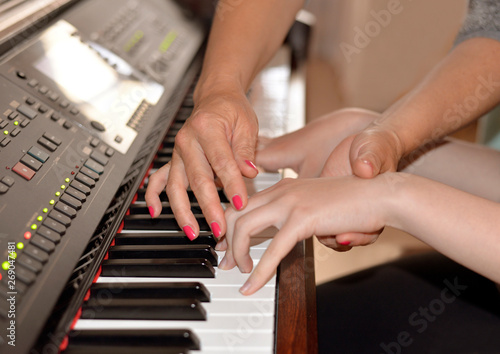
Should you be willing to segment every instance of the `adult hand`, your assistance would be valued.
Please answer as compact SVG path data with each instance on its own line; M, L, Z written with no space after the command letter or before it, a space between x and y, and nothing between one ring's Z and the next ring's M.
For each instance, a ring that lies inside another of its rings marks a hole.
M343 140L334 150L327 160L321 172L320 176L337 176L349 174L349 172L361 178L373 178L379 174L391 171L396 171L399 161L402 157L402 152L401 144L397 135L391 131L381 128L376 124L372 123L363 130L356 134L350 136ZM348 169L343 162L346 157L346 153L349 161Z
M352 159L352 144L358 134L378 117L378 113L366 110L354 108L349 108L336 111L319 118L313 121L300 130L291 133L271 140L262 149L257 151L257 164L268 170L276 170L280 168L291 168L297 173L299 178L304 177L330 176L331 177L353 175L351 163L355 162L354 166L364 172L363 167L359 168L359 163ZM380 232L376 232L372 234L362 234L350 232L345 234L326 236L317 236L318 240L326 246L338 251L348 251L354 246L369 244L375 242ZM224 242L218 245L218 249L225 249L228 245ZM371 148L368 143L365 148Z
M334 176L346 175L351 174L348 156L349 150L343 149L342 154L338 148L335 157L328 157L343 139L362 130L372 122L378 115L377 113L361 109L350 108L336 111L325 115L313 121L300 130L263 142L257 152L256 161L257 165L269 171L273 171L283 168L291 168L301 177L318 177L328 160L331 166L337 166L337 171L329 175Z
M216 177L220 180L226 194L236 210L242 210L247 205L247 192L242 176L253 178L259 173L253 164L258 130L258 122L254 112L244 93L232 90L220 91L214 90L197 102L192 113L176 136L172 160L151 176L146 194L146 202L153 218L161 213L161 203L158 196L165 187L175 217L179 225L192 241L199 233L199 226L191 210L187 192L188 186L193 190L205 217L215 236L218 237L226 232L226 225L223 211L214 181Z

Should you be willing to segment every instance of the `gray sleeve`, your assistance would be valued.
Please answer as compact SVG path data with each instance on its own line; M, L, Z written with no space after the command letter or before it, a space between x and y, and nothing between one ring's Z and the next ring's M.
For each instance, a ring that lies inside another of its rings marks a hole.
M456 45L468 39L476 37L485 37L494 39L500 41L500 0L469 0L469 10L462 27L455 41L455 45Z

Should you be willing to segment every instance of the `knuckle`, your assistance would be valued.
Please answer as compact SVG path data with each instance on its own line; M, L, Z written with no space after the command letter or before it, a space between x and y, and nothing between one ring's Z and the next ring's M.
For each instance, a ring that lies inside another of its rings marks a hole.
M191 139L190 135L187 130L188 129L182 128L177 132L177 133L174 140L175 144L176 147L180 147L182 148L188 144L188 143Z
M169 197L170 198L175 197L176 194L183 189L182 185L177 183L174 181L169 181L171 182L167 183L165 188L166 192Z
M218 172L219 177L221 177L221 171L229 171L230 169L234 164L234 160L230 158L227 156L220 154L218 154L211 159L210 163L214 171Z
M201 191L205 189L205 187L212 186L214 185L213 179L210 179L203 175L199 173L196 173L189 176L189 181L191 188L195 191Z

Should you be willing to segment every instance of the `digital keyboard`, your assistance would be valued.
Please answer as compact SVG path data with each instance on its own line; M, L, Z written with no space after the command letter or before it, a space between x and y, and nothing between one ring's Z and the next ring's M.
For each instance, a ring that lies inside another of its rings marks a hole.
M192 242L182 233L172 215L166 194L162 196L163 210L161 216L152 220L143 201L149 175L170 160L175 136L193 108L192 93L201 65L206 27L186 8L173 1L153 0L141 1L87 0L57 11L51 19L35 25L36 31L11 40L12 47L0 57L0 102L3 106L0 121L0 250L2 269L0 273L0 351L8 353L62 352L67 353L250 353L315 352L315 311L314 272L311 249L306 242L300 242L282 263L275 277L258 293L245 298L237 291L248 276L236 270L220 271L217 266L223 255L214 249L216 242L193 195L189 197L201 228L200 236ZM258 113L263 135L277 136L299 126L288 119L291 88L299 82L296 68L291 70L290 50L285 45L271 64L259 75L249 93L249 98ZM247 184L250 194L276 183L282 174L263 173ZM250 253L258 263L272 235L270 231L256 239ZM228 202L220 190L221 203Z

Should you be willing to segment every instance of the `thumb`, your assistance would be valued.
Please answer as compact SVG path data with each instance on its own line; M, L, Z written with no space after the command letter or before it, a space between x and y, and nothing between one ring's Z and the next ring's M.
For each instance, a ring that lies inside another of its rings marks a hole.
M231 147L233 151L234 157L243 176L250 178L254 178L258 173L255 161L255 150L257 139L257 134L252 132L243 133L235 131L232 141Z
M365 131L356 136L352 143L349 156L352 168L353 174L362 178L372 178L382 173L390 171L396 171L399 160L397 145L388 137L386 133Z

